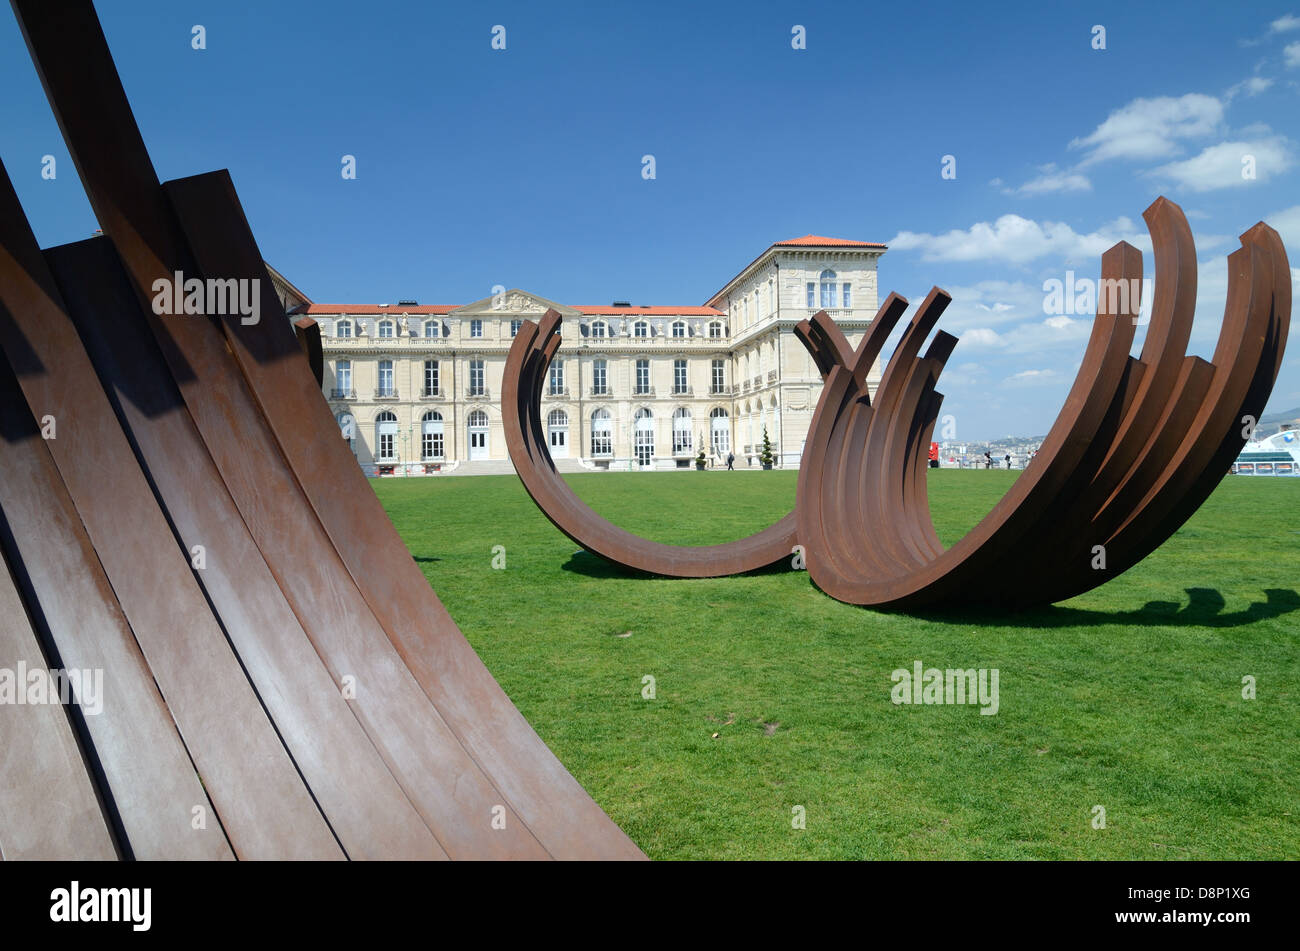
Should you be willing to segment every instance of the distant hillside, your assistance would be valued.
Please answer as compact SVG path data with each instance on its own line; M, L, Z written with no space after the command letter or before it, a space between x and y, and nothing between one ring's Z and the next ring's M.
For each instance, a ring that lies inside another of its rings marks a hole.
M1258 422L1262 425L1273 424L1300 418L1300 406L1286 411L1268 413L1262 416Z

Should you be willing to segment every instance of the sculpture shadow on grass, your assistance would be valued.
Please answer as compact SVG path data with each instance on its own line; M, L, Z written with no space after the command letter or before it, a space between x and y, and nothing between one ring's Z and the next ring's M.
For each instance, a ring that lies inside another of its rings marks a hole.
M1241 610L1225 612L1226 599L1218 589L1203 587L1185 588L1189 601L1152 601L1132 610L1108 611L1055 605L1020 611L973 606L962 609L903 612L875 608L878 613L935 621L984 627L1051 628L1111 625L1236 628L1300 611L1300 591L1276 588L1264 589L1265 600L1253 602ZM580 549L562 565L562 570L592 578L659 579L655 575L622 566ZM748 577L791 572L788 560L747 572Z
M1222 629L1241 627L1300 611L1300 594L1292 589L1264 588L1265 601L1253 601L1244 609L1225 613L1226 601L1219 589L1195 587L1185 589L1190 601L1149 601L1141 607L1130 610L1110 611L1055 605L1027 610L1011 611L974 607L963 610L937 610L907 616L923 616L926 620L990 627L1011 627L1036 629L1109 625L1146 626L1202 627Z
M580 549L572 554L560 568L565 571L593 578L634 578L672 580L697 580L695 579L668 579L653 572L643 571L636 568L615 563L585 550ZM741 572L735 576L744 577L783 574L793 571L790 564L790 558L784 557L771 564Z

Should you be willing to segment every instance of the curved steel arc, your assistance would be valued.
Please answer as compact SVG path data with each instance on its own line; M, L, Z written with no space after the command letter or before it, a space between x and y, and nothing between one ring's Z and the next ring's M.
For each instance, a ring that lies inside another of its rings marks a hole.
M1104 254L1096 321L1067 402L1030 466L987 516L953 547L944 550L931 523L925 485L928 447L943 399L934 387L958 340L940 330L922 356L922 346L951 298L935 287L908 324L874 394L866 376L908 304L891 293L856 350L824 311L793 328L825 380L812 420L797 483L794 537L783 519L780 557L795 543L804 546L811 579L829 595L849 603L909 608L948 602L1017 606L1061 600L1095 587L1136 563L1176 530L1210 494L1244 444L1242 429L1261 412L1281 364L1291 305L1290 269L1279 236L1262 222L1242 236L1242 248L1229 256L1229 294L1213 363L1187 355L1197 288L1194 242L1181 208L1161 196L1144 212L1160 277L1140 357L1129 356L1139 315L1143 276L1141 253L1122 241ZM610 525L577 500L560 478L546 449L539 402L546 368L558 345L558 315L549 312L539 333L534 327L517 339L507 366L506 432L516 434L511 455L530 493L560 530L604 557L657 574L713 576L753 567L768 533L705 550L656 545Z
M674 577L713 577L739 573L763 567L790 556L795 545L795 517L793 512L767 528L751 536L720 545L704 546L677 546L646 540L609 522L580 500L559 474L547 447L540 407L541 392L551 360L559 346L560 315L550 309L539 323L524 321L508 354L503 380L502 411L507 443L512 461L529 494L558 529L585 549L615 562L642 571Z

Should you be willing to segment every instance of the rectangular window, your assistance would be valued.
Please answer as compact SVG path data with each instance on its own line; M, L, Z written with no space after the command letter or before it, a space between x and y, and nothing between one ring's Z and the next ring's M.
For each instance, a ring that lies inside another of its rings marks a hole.
M607 456L612 455L612 432L609 418L595 418L591 434L592 456Z
M563 366L562 362L557 361L552 364L549 371L550 395L555 396L563 395L564 389L564 379Z
M485 396L484 370L484 360L471 360L469 366L469 396Z
M511 319L511 326L510 335L512 339L517 335L522 325L522 319Z
M674 392L677 394L685 394L687 391L687 361L683 359L674 360Z
M439 365L438 361L425 361L424 366L424 390L423 395L427 397L439 396Z
M394 373L393 360L380 360L378 368L378 388L377 397L392 398L396 396L394 381Z
M351 398L352 385L351 376L351 360L339 360L336 364L336 388L334 392L334 398L343 399Z
M395 457L395 434L386 432L379 434L378 458L383 461L392 461Z
M816 305L816 286L814 282L806 282L807 302L807 307L812 310Z
M394 335L394 324L390 321L381 321L379 324L379 331L378 336L381 338L392 338Z
M724 394L726 389L725 374L725 362L721 359L714 359L712 362L712 390L713 394Z
M470 338L483 338L483 321L480 319L472 319L470 322Z
M335 324L335 336L338 338L351 338L353 335L353 330L351 322L347 321L341 321Z
M824 281L821 285L821 309L833 308L835 305L834 296L835 286L832 281Z
M848 309L852 307L852 297L851 284L845 281L842 285L842 307Z
M593 364L593 395L606 395L608 392L607 381L607 365L605 360L596 360Z
M427 461L440 459L444 458L444 436L442 432L432 432L426 430L422 435L422 458Z
M640 395L644 395L650 393L650 374L649 361L645 359L638 359L635 366L636 377L635 392Z

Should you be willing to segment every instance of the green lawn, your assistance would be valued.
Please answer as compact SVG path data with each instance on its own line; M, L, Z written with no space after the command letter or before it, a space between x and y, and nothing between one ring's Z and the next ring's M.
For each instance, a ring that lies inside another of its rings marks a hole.
M780 571L712 580L667 580L631 575L581 551L548 523L513 476L379 481L375 489L423 570L478 653L536 730L603 808L653 858L1295 858L1300 856L1300 593L1299 479L1230 477L1185 528L1137 568L1100 589L1058 606L1017 615L902 617L844 605L817 591L803 571ZM794 471L571 475L574 490L611 521L657 540L699 545L741 537L773 521L794 503ZM894 706L890 672L919 660L927 666L999 669L999 713L981 717L976 706ZM929 472L935 526L949 544L977 521L1009 486L1017 473L943 470ZM506 546L506 570L490 568L495 545ZM1258 698L1243 700L1242 677L1256 679ZM792 829L793 806L806 809L806 829ZM656 699L641 698L645 675L656 678ZM1105 807L1105 829L1092 828L1096 805Z

